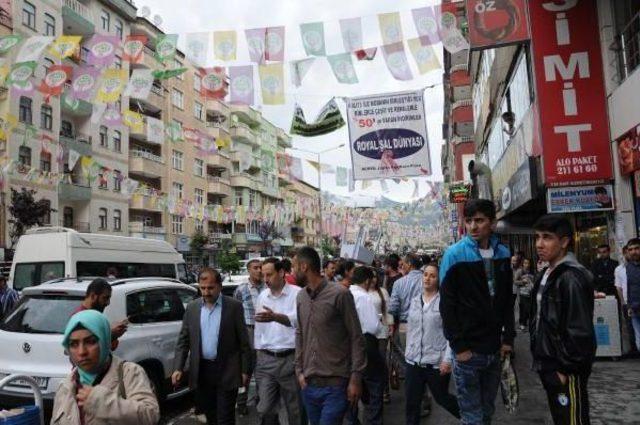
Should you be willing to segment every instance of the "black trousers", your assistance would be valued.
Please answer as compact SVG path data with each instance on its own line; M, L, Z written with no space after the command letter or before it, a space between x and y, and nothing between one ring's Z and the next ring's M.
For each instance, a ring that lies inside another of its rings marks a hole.
M531 296L526 296L520 295L519 300L519 324L523 326L528 326L529 318L531 303Z
M238 389L224 389L219 387L218 379L220 375L218 362L203 360L200 360L198 385L196 391L196 402L199 411L205 414L208 425L235 425L235 406Z
M540 372L540 377L544 388L547 394L550 411L555 425L590 425L589 410L589 403L587 385L590 373L567 375L567 382L563 385L555 371L548 372Z
M457 418L460 418L459 407L456 397L450 394L448 390L451 374L441 375L439 369L435 368L431 365L423 367L413 365L406 363L405 387L406 405L406 424L411 425L419 425L421 421L421 407L423 395L427 385L431 391L436 402Z

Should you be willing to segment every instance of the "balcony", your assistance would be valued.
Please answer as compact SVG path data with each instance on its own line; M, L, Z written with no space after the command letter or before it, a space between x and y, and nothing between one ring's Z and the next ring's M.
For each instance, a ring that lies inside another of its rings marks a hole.
M278 127L276 130L276 134L278 143L278 146L285 148L290 148L292 147L291 138L284 130Z
M93 108L93 104L87 101L83 100L74 99L69 96L71 92L71 84L65 82L65 88L64 92L61 97L61 111L71 116L78 117L88 117L92 114Z
M92 196L92 192L91 187L88 182L83 181L79 181L75 183L62 182L59 184L58 193L59 199L63 201L90 201Z
M219 197L227 197L231 196L232 191L231 190L230 181L221 177L213 176L207 176L208 186L207 192Z
M167 232L165 228L160 226L150 226L146 225L142 222L129 222L129 228L130 236L134 237L138 237L148 239L153 239L164 240Z
M233 236L231 233L212 232L208 233L209 243L213 243L217 240L232 240Z
M469 51L470 50L466 49L460 51L453 54L451 54L451 63L452 67L455 66L461 65L468 66L469 55Z
M253 177L247 173L238 173L232 174L230 180L231 186L236 187L244 187L248 188L255 189L257 185L256 184Z
M66 135L60 134L59 139L62 144L67 150L72 149L82 155L87 156L92 155L91 136L81 134L71 135Z
M162 157L142 151L134 150L130 150L129 167L129 173L132 174L140 175L147 178L161 178L164 174L165 166Z
M9 29L12 29L13 27L11 12L11 10L5 10L6 9L0 7L0 25L4 26ZM10 9L10 5L9 8Z
M290 175L286 173L279 172L278 174L278 178L279 184L282 188L282 186L287 186L292 184L292 181Z
M219 151L214 154L209 154L207 160L207 165L213 169L222 170L227 170L231 169L231 161L229 155L224 152Z
M136 21L137 9L132 0L101 0L105 3L111 7L122 13L127 19L131 21Z
M155 52L147 46L145 45L143 49L142 58L141 62L135 63L131 63L130 66L131 69L150 69L154 70L162 67L162 64L156 59Z
M251 126L256 126L260 125L261 121L261 113L247 105L231 105L231 112L242 122Z
M256 136L254 132L247 126L242 124L235 123L230 129L230 135L233 139L237 139L245 143L256 145L257 143Z
M64 220L60 220L60 226L65 228L72 229L80 233L91 233L90 227L90 223L88 222L68 222L63 219Z
M95 27L93 23L93 17L91 12L87 6L76 0L63 0L62 11L64 34L79 35L89 35L95 33Z
M157 212L161 212L163 211L158 202L158 196L146 195L135 194L130 199L130 209Z
M230 110L228 105L222 101L217 99L211 99L206 101L206 109L207 115L214 116L223 117L228 118L229 116Z

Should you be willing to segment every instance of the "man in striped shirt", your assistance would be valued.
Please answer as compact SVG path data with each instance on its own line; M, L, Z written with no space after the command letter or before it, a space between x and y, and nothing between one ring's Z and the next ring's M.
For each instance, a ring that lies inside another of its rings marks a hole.
M17 303L19 299L19 293L13 289L8 287L6 281L6 277L0 275L0 319L4 318L13 308Z

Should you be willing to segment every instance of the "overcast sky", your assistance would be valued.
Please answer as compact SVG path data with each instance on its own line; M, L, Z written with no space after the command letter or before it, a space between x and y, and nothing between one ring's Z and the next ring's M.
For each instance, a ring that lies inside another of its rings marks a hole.
M150 20L157 14L162 18L161 28L167 33L208 32L223 30L237 30L238 59L225 65L245 65L250 63L243 29L285 25L286 34L285 62L306 57L300 36L299 25L303 23L323 21L328 55L344 52L339 23L339 19L362 17L364 43L366 48L382 45L377 18L377 13L400 12L404 39L417 37L410 9L441 2L434 0L404 0L400 2L392 0L230 0L226 1L188 0L135 0L138 10L147 5L151 10ZM418 89L434 84L439 84L425 92L425 101L433 175L427 179L435 181L442 180L440 163L442 111L443 98L441 69L423 75L419 74L412 56L405 43L405 49L414 77L411 81L396 81L387 70L381 50L372 62L354 62L359 83L354 85L344 85L337 82L327 61L318 57L299 89L290 83L289 66L285 63L286 103L281 106L260 106L259 84L256 80L256 106L266 118L287 131L290 127L293 109L296 102L303 107L307 121L313 120L323 105L333 97L345 97ZM348 147L348 131L345 127L328 135L313 138L293 137L294 147L317 152L345 143L345 147L322 155L321 162L336 166L350 167L351 162ZM414 190L413 181L396 184L388 180L388 197L397 201L409 201ZM322 174L322 189L343 195L348 195L347 188L336 187L334 174ZM360 182L356 183L356 193L377 196L383 194L379 183L375 180L368 189L363 191ZM305 163L305 179L316 186L317 175L312 167ZM427 193L426 178L419 178L421 197ZM346 120L345 102L337 101ZM296 153L300 157L315 160L315 155ZM435 48L441 60L442 47L438 44ZM224 65L226 63L211 61L212 64Z

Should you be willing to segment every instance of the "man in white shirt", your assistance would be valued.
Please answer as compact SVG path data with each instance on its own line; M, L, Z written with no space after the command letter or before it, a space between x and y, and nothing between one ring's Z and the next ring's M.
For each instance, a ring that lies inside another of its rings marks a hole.
M269 258L262 264L262 272L268 288L262 291L258 297L256 303L255 329L254 340L257 353L257 361L255 374L259 396L257 408L260 423L268 422L264 418L276 416L280 398L283 399L288 418L288 423L294 425L300 423L300 396L294 364L295 358L295 328L297 324L296 297L301 288L285 283L285 271L280 261L275 258Z
M628 255L628 249L626 245L622 249L623 257L623 261L615 268L614 273L614 283L617 290L620 303L624 307L627 303L627 283L626 264L629 260Z
M376 336L383 325L372 301L368 294L368 287L374 276L372 268L360 266L354 269L349 290L353 296L358 317L366 343L367 365L363 375L363 385L365 389L363 400L365 407L364 423L372 425L382 424L384 384L384 360L380 354ZM349 424L358 424L358 407L354 406L346 417Z

